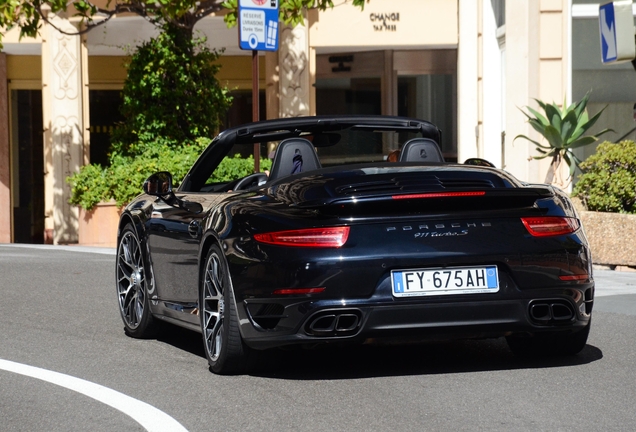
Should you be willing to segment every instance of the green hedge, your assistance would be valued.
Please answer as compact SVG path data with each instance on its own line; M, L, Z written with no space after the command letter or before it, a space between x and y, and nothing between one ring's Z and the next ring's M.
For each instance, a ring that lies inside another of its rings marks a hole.
M605 142L598 146L595 154L591 156L580 165L584 173L581 176L573 191L573 195L580 198L587 210L595 211L636 214L636 144L632 141L623 141L617 144Z
M146 178L155 172L168 171L173 175L175 187L178 186L200 154L209 143L209 139L199 138L195 143L178 148L167 145L147 146L145 152L134 157L117 155L111 158L111 166L105 168L97 165L85 165L78 173L67 179L72 188L70 203L88 210L92 209L97 203L115 200L119 208L131 201L142 192L142 185ZM212 175L211 182L226 182L246 176L253 172L254 164L253 157L243 158L237 155L233 157L226 157ZM261 170L269 169L272 161L261 159Z

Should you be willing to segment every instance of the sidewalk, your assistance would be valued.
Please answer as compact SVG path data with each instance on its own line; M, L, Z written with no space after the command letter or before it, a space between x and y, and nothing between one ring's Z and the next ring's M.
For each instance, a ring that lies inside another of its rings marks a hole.
M594 269L595 289L595 297L629 294L636 294L636 272L627 272L607 270L598 270Z
M56 245L34 244L8 243L0 243L0 246L4 247L23 248L37 249L56 250L62 250L72 252L93 253L111 255L116 255L116 248L93 247L70 245Z

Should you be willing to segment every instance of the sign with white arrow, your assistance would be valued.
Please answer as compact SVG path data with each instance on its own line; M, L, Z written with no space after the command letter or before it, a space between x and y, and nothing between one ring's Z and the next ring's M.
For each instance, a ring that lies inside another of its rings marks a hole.
M601 45L602 59L603 63L608 63L616 61L616 44L615 21L614 10L613 3L606 3L608 4L601 5L599 9L599 20L601 40Z
M601 45L602 63L607 64L616 63L633 60L636 56L636 45L634 37L634 29L632 5L632 0L624 0L607 3L599 6L599 22Z

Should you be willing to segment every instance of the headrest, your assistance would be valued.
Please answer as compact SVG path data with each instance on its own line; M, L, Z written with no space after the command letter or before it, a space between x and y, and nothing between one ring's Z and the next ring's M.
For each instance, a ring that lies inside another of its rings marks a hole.
M415 138L406 142L402 148L399 161L402 162L446 162L437 143L431 139L427 138Z
M304 138L291 138L281 141L275 153L269 177L269 181L290 175L315 170L321 168L315 149L312 143Z

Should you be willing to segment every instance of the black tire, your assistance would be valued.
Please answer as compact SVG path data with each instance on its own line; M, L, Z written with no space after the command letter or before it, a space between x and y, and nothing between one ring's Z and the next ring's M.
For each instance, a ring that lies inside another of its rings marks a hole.
M128 223L124 228L117 247L116 268L116 285L119 309L124 325L125 334L135 338L149 338L156 336L157 322L153 317L149 305L149 288L151 288L152 281L148 279L149 272L146 268L140 241L132 225Z
M586 345L591 326L591 320L582 330L572 333L558 334L537 334L531 337L511 336L506 337L507 342L510 349L515 355L523 357L560 356L568 356L575 355L582 351Z
M228 266L224 255L218 245L212 245L207 255L202 272L199 300L201 321L201 329L206 357L211 371L218 374L235 374L247 372L250 368L254 355L253 350L246 346L241 337L235 302L230 281Z

